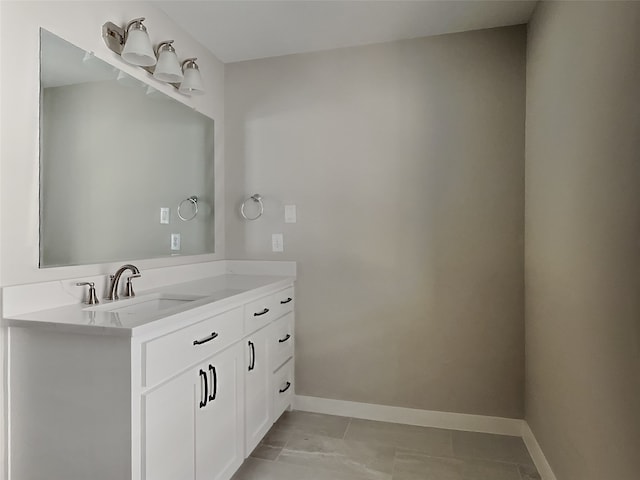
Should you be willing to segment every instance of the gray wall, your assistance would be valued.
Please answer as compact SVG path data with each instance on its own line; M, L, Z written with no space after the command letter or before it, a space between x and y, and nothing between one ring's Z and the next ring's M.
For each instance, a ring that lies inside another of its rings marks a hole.
M523 416L523 175L524 171L525 27L505 28L231 64L226 65L226 127L227 257L231 259L289 259L299 261L297 317L297 394L426 409L515 417ZM243 196L258 192L265 196L266 214L256 222L243 222L237 211ZM285 254L271 254L271 233L284 232ZM283 205L297 204L298 224L283 224Z
M544 2L538 6L529 30L527 81L526 217L526 350L527 356L526 417L559 480L631 480L639 478L640 427L640 261L638 235L640 212L640 21L640 2Z

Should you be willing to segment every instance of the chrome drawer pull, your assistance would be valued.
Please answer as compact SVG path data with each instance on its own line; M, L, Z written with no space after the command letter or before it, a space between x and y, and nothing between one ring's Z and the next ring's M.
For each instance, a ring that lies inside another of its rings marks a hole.
M286 300L280 301L280 304L286 304L292 301L292 298L290 297L289 296Z
M279 343L283 343L287 341L292 337L290 336L292 335L288 334L283 338L278 340Z
M286 385L283 389L279 389L279 393L283 393L287 391L290 388L291 384L291 383L287 381L286 384Z
M265 314L269 312L269 309L267 308L263 308L265 309L261 312L254 313L254 316L260 316Z
M208 342L218 337L218 333L216 332L212 332L210 335L202 339L193 341L193 345L200 345Z

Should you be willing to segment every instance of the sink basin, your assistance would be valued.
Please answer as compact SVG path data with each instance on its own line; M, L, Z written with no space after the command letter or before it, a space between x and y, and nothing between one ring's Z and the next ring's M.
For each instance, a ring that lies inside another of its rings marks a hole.
M201 296L178 294L156 293L137 297L131 299L115 301L111 303L87 308L84 310L93 311L103 311L112 312L120 314L150 314L157 313L161 311L186 305L189 303L204 298Z

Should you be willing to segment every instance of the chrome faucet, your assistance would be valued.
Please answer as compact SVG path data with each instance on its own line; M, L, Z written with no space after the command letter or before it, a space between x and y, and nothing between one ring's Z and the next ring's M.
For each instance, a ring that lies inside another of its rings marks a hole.
M139 269L135 266L131 264L125 264L116 271L115 275L110 276L111 281L109 290L109 294L107 300L119 300L118 290L118 286L120 279L122 275L126 270L130 270L133 274L128 281L128 289L127 296L134 296L132 288L130 287L131 283L131 278L136 278L141 276Z

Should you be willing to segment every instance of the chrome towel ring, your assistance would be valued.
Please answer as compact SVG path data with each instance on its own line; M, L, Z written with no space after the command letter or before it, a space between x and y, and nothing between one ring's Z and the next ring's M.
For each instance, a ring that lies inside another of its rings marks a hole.
M241 206L240 211L243 218L250 221L258 219L262 215L264 211L264 205L262 201L262 198L260 194L255 194L244 200ZM254 200L252 201L259 204L259 209L258 214L252 217L248 216L245 212L245 206L249 200Z
M195 195L183 200L178 206L177 213L179 218L184 221L188 221L193 220L196 216L198 212L198 199ZM191 216L186 217L181 214L181 208L186 202L190 202L192 206L193 210Z

